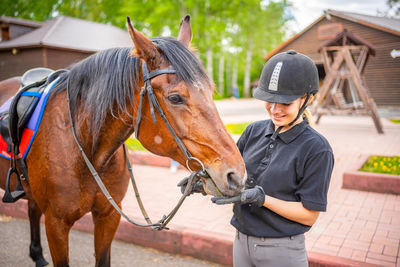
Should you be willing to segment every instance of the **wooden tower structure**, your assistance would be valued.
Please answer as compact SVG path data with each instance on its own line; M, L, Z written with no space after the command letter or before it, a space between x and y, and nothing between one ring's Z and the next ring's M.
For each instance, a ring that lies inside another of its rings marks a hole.
M332 39L327 41L320 46L318 50L321 54L326 75L312 108L313 113L317 116L316 123L318 123L323 114L342 115L352 114L361 115L368 115L372 117L374 123L378 133L383 134L383 129L374 99L370 95L363 76L364 69L368 60L369 55L375 55L376 51L373 45L345 29Z

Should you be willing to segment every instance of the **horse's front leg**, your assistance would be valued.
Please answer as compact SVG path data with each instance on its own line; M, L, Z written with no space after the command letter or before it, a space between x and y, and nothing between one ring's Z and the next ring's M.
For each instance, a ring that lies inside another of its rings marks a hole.
M56 267L62 267L69 266L69 248L68 244L69 232L71 228L73 223L68 225L62 218L54 216L51 212L45 212L45 219L46 233L49 247L52 258L53 264Z
M28 212L30 224L31 241L30 248L30 254L29 254L33 261L35 261L37 267L47 266L48 262L44 259L42 250L40 232L40 218L42 214L42 212L37 205L35 201L30 199L29 201L28 199Z
M120 221L121 215L115 211L115 209L108 203L108 207L103 209L101 213L94 211L92 211L93 220L95 228L94 236L96 265L94 266L110 266L111 244Z

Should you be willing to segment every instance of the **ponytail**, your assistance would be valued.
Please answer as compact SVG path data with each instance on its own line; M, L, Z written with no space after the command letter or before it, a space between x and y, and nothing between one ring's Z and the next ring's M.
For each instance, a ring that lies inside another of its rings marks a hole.
M307 121L310 126L313 127L314 125L313 117L311 113L311 112L308 107L304 110L303 115L303 119ZM314 95L312 95L314 94L310 95L310 97L308 101L307 106L314 100Z

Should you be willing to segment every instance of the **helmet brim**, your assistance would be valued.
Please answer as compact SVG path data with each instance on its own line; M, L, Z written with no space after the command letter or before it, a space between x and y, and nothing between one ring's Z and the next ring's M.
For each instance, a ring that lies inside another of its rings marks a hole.
M257 87L257 88L253 90L253 97L260 100L273 103L281 103L286 104L290 103L299 98L303 96L304 95L288 95L276 94L265 91Z

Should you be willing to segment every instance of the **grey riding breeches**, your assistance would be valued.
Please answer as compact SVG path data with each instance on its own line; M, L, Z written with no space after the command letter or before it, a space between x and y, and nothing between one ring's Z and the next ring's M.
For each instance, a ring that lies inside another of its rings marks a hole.
M233 257L234 267L259 267L263 266L280 267L288 267L292 266L301 267L308 267L308 260L305 247L305 238L303 234L288 237L276 238L268 238L249 236L238 231L237 230L233 248Z

